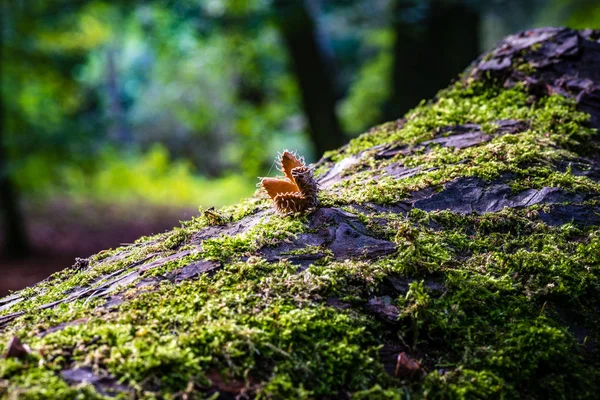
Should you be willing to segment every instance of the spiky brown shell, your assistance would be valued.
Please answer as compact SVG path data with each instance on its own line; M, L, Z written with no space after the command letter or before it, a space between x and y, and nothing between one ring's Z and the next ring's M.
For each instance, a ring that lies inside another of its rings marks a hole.
M299 191L309 202L311 207L317 206L318 202L318 185L314 178L313 171L305 166L293 168L292 174L294 181L298 187Z
M298 192L283 193L279 194L273 199L274 205L277 211L283 214L293 214L300 213L304 212L313 207L311 201Z
M284 176L276 178L262 178L261 185L266 192L271 198L277 211L283 214L290 214L301 213L315 207L318 203L318 186L314 178L312 170L305 165L302 157L298 157L289 151L285 151L279 156L278 169L283 172Z

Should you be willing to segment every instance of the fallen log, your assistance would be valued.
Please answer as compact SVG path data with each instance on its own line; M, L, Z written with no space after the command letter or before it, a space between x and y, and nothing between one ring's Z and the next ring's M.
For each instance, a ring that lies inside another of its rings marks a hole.
M279 216L266 196L259 194L233 207L205 213L172 230L118 249L104 251L31 287L0 300L0 353L4 353L15 336L32 350L28 355L0 359L0 394L36 398L96 398L119 395L125 398L347 398L359 399L454 398L595 398L600 388L600 140L600 31L576 31L564 28L542 28L511 36L474 62L455 83L399 120L378 126L338 150L326 154L313 168L320 187L318 206L306 215Z

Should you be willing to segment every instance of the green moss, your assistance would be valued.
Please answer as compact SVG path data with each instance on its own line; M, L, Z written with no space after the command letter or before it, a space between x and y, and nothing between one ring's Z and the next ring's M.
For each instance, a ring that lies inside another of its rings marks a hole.
M443 375L436 371L428 375L424 384L424 393L426 398L435 399L447 399L445 398L460 399L477 398L481 399L490 398L517 397L517 394L503 386L503 381L496 375L488 371L477 371L466 369L460 369L455 371L444 373Z
M531 75L536 72L536 68L528 62L524 61L516 65L515 69L520 72L521 72L526 75Z
M574 387L591 394L599 371L583 367L584 360L572 335L564 326L554 304L575 310L574 317L588 327L600 318L585 304L597 304L600 233L592 228L583 229L569 225L553 228L537 221L527 210L509 210L483 216L414 210L407 218L389 214L360 215L364 221L380 220L370 226L378 237L394 239L400 251L374 263L353 261L314 265L299 273L289 262L271 264L254 256L243 262L229 262L213 277L206 276L177 285L165 282L153 292L138 294L115 311L100 312L91 319L39 338L25 320L17 333L25 337L36 353L43 351L43 363L0 362L2 377L18 376L35 382L73 362L111 373L143 397L172 395L192 383L193 390L201 391L216 372L224 378L245 380L249 386L259 380L258 398L311 398L336 395L341 391L356 392L354 398L403 398L423 392L428 398L517 397L517 393L559 393ZM387 276L420 276L428 279L433 274L444 285L442 296L418 280L395 302L402 311L397 333L406 344L427 354L428 373L425 380L395 380L385 377L375 351L391 332L362 311L365 300L376 294ZM243 236L246 249L287 238L274 228L288 232L306 229L303 221L278 217L261 223ZM332 296L355 306L346 310L334 309L324 303ZM28 390L23 380L10 380L9 390ZM62 305L49 316L53 321L74 305ZM160 394L149 391L148 382L160 389ZM548 287L547 278L552 278L556 289ZM317 251L311 247L300 253ZM65 320L76 317L74 311ZM597 340L598 330L591 334ZM231 243L218 239L225 246ZM222 251L218 256L227 259Z
M438 102L420 105L408 115L406 124L401 128L392 128L390 124L381 126L351 142L347 149L337 154L336 159L363 152L370 154L372 146L394 143L400 145L412 146L434 137L439 129L459 124L474 123L482 125L482 130L492 132L496 121L506 119L526 121L531 125L526 132L497 136L485 144L460 150L444 147L432 147L430 151L397 156L386 162L381 162L374 168L362 162L354 165L355 173L348 179L332 187L332 195L322 194L324 204L345 204L366 202L389 203L404 199L412 192L432 186L439 185L462 176L475 176L488 180L496 179L503 174L511 173L517 176L512 182L514 189L556 186L571 190L583 189L596 193L600 192L600 185L586 177L576 177L569 173L559 173L549 168L553 162L575 159L577 152L585 152L594 130L584 127L589 116L576 110L573 102L561 96L553 95L532 103L527 93L519 86L509 90L476 83L467 86L463 83L457 83L450 89L440 92ZM383 171L386 166L398 162L408 168L418 168L423 172L408 178L395 180ZM371 157L363 156L370 164L375 160Z
M165 250L172 250L183 245L189 238L190 234L185 230L179 228L175 228L163 242L162 245Z
M297 234L306 230L306 220L289 217L282 217L277 215L273 215L266 220L263 220L245 233L234 236L223 235L217 238L204 240L202 244L202 253L205 259L225 261L233 257L242 257L248 255L253 251L265 246L270 246L283 241L289 241L294 238Z
M152 381L160 384L162 393L174 393L191 380L201 386L206 384L205 373L215 370L224 376L242 378L250 376L268 380L260 392L267 398L271 392L288 393L293 397L298 393L298 382L312 381L310 392L314 395L334 394L345 388L366 388L372 375L380 373L374 358L375 342L364 334L365 329L374 324L358 314L340 312L332 308L307 301L302 289L302 281L296 278L295 269L285 264L270 265L257 258L245 263L232 264L217 274L214 279L203 278L176 286L166 284L156 292L143 294L122 306L120 311L102 320L94 320L47 335L43 338L29 338L30 344L37 350L43 349L47 362L39 367L43 372L63 368L72 360L78 363L92 364L117 376L137 390L142 391L142 382ZM239 309L253 308L253 313L240 313ZM271 376L273 362L277 362L277 373ZM321 280L322 290L332 282ZM291 288L285 282L290 279L295 281ZM28 368L21 366L20 373Z
M376 385L371 388L367 390L359 391L354 393L351 398L354 400L400 400L405 398L409 398L408 393L405 397L404 393L397 390L383 389L380 385Z
M530 48L532 51L536 51L540 49L541 49L542 45L542 43L536 43L532 45L531 44Z
M25 300L20 302L14 306L0 311L0 315L9 314L18 310L24 310L31 312L43 305L62 299L74 291L86 286L92 282L102 281L106 276L142 262L151 260L159 254L162 250L160 245L158 249L154 246L132 246L132 247L116 249L115 255L119 255L113 260L108 257L96 262L91 261L88 268L81 270L77 270L67 269L56 273L52 275L46 280L31 288L26 289L18 294L22 294Z
M223 224L238 221L245 217L256 213L258 210L266 208L268 204L265 199L253 198L249 198L235 205L222 207L220 210L200 209L200 216L182 222L182 228L193 232L209 226Z
M98 280L102 277L131 267L141 263L149 263L157 259L170 255L175 248L183 249L193 233L211 225L208 217L203 212L200 216L182 223L182 227L150 237L143 237L137 240L134 245L101 252L89 258L89 267L81 271L66 269L53 274L45 281L32 288L27 288L19 293L25 300L12 307L0 311L0 316L19 310L33 311L39 306L61 299L67 294ZM223 246L222 251L230 253L234 252L235 243L245 242L249 250L277 241L277 237L286 238L288 234L282 231L268 232L270 224L266 224L257 228L243 238L231 238L231 246L227 247L225 238L211 243L216 245L220 242ZM258 199L249 199L234 206L225 207L218 211L219 215L227 216L228 221L234 222L252 214L265 205L265 201ZM211 250L200 254L195 251L190 255L170 262L148 273L147 276L157 276L202 258L205 253L208 259L217 259ZM290 224L283 224L282 228L292 227ZM194 245L188 249L195 250ZM212 245L209 241L207 246Z
M70 386L53 371L42 368L37 368L31 365L31 362L24 362L12 360L6 360L0 366L0 375L9 379L9 381L0 381L0 394L4 398L30 400L43 400L52 398L57 399L73 400L85 398L86 399L108 399L112 397L99 395L90 384L83 384L76 387ZM23 375L22 370L28 370L28 374Z

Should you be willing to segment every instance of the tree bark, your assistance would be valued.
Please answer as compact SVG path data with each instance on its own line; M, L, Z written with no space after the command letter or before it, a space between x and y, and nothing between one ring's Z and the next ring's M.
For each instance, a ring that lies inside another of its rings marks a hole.
M277 22L290 56L301 93L304 111L308 120L310 138L314 145L316 153L320 154L333 149L343 144L345 140L336 112L335 78L327 64L325 52L316 32L316 23L305 1L275 0L274 5L277 16Z
M4 253L11 257L19 257L24 256L30 253L30 246L23 213L20 207L18 193L9 173L8 164L2 134L0 130L0 207L2 216L2 220L4 240Z
M116 64L117 62L116 58L118 54L114 46L111 45L106 51L107 62L106 63L106 90L109 101L109 106L111 122L111 126L109 136L118 142L123 143L133 143L133 138L132 133L128 126L122 100L119 77Z

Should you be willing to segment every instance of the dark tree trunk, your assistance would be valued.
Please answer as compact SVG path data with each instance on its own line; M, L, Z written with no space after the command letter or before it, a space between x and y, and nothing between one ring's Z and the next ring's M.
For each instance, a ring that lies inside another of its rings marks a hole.
M131 143L133 139L132 135L127 126L124 107L119 86L119 78L116 63L117 51L112 47L107 50L107 92L110 104L109 108L111 113L112 125L110 135L112 138L122 143Z
M286 44L301 91L304 111L308 119L310 136L317 154L336 148L344 143L345 139L335 112L335 105L336 101L334 79L333 75L327 66L324 50L318 40L315 23L305 1L276 0L274 4L281 33Z
M394 12L394 26L396 38L394 50L393 93L385 111L386 120L397 119L424 99L433 97L440 88L446 87L451 80L479 55L479 31L480 15L461 0L457 2L438 0L431 1L425 8L422 1L408 0L396 0ZM410 15L418 14L417 9L424 13L420 20Z
M4 241L4 253L11 257L18 257L26 255L30 252L30 245L26 230L23 214L19 203L17 191L8 171L7 161L1 131L0 132L0 215L1 213Z

